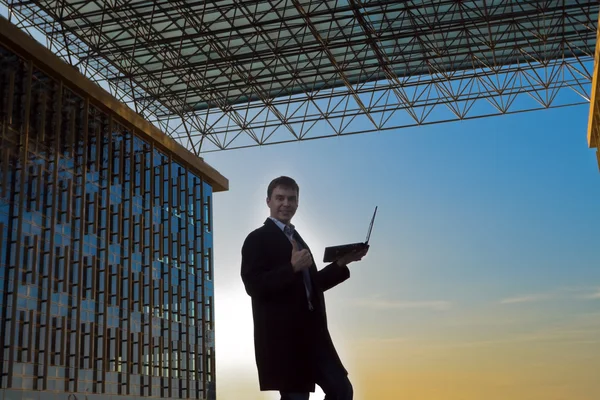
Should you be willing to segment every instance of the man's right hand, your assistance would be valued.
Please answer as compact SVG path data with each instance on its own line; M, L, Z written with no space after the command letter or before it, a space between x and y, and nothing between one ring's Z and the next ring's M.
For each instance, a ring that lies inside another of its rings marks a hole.
M299 250L296 241L292 239L292 253L291 262L294 272L298 272L309 268L312 264L312 257L309 251L306 249Z

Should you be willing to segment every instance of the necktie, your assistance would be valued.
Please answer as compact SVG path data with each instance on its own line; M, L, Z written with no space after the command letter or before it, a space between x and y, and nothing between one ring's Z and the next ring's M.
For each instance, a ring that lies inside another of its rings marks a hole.
M310 299L311 295L312 287L309 271L310 270L306 269L302 271L303 273L303 278L306 290L307 298L309 303L309 307L312 311L312 304ZM291 242L295 242L298 250L302 250L303 248L302 244L298 241L294 239L294 229L286 225L284 229L284 232L288 238Z

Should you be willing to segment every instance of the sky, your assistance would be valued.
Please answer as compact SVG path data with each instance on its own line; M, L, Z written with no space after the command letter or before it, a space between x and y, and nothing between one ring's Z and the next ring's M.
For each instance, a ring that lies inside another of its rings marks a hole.
M355 389L355 400L373 399L452 400L598 400L600 396L600 177L594 149L587 148L588 106L579 106L475 120L204 154L204 160L229 179L230 191L214 194L215 299L217 397L221 399L278 400L277 392L260 392L254 359L251 305L240 278L241 246L247 234L262 224L267 216L266 189L271 179L284 174L295 178L300 187L299 208L293 222L316 256L317 268L323 267L320 257L325 246L364 240L374 207L379 207L370 242L370 253L360 262L349 265L352 278L326 293L330 331ZM323 399L319 389L310 399Z
M596 400L600 399L600 175L594 150L587 148L588 106L581 106L498 117L205 154L204 159L230 180L230 191L214 194L214 236L217 399L278 400L277 392L260 392L254 360L250 301L240 280L241 246L247 234L262 224L269 213L265 201L268 182L282 174L295 178L300 187L300 205L293 222L315 255L322 255L326 246L364 240L374 206L380 207L371 237L369 254L361 262L350 265L351 279L326 293L330 331L354 387L355 400ZM323 399L319 389L310 399Z

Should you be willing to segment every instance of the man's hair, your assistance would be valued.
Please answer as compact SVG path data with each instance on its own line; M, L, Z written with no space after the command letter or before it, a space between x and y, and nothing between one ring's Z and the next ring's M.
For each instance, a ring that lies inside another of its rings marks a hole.
M289 177L285 176L280 176L280 177L273 179L270 183L267 190L267 198L270 199L273 191L276 187L281 187L290 189L294 189L299 195L299 187L295 180Z

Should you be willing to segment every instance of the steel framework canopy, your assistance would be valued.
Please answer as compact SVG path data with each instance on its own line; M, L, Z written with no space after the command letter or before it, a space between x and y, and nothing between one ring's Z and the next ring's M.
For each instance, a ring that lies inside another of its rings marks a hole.
M577 104L589 103L599 6L598 0L511 1L503 0L464 1L456 0L386 1L342 0L198 1L86 0L0 1L8 18L158 127L196 153L397 128Z

